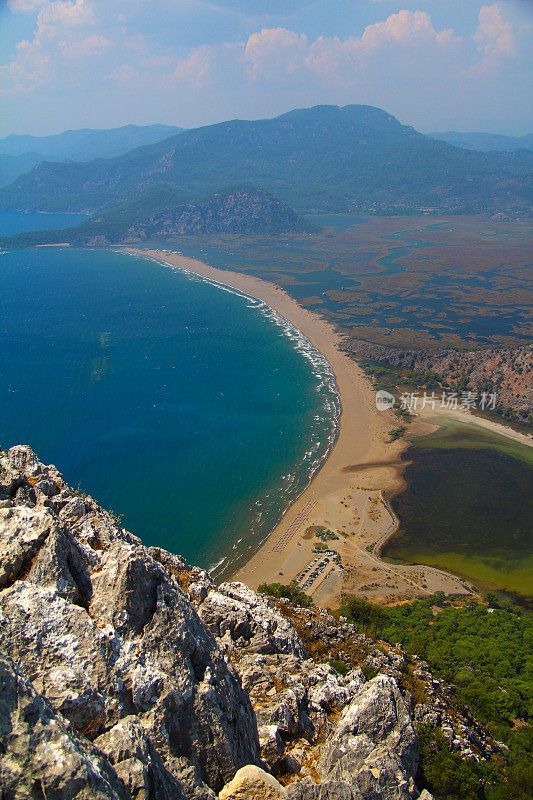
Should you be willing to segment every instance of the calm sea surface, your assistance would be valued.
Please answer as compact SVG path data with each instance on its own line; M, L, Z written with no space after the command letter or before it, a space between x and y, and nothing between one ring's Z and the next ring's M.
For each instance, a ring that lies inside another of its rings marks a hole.
M0 447L28 442L44 461L56 464L68 480L123 516L124 525L147 544L162 546L206 567L244 557L269 532L290 500L300 493L327 452L335 434L338 400L329 364L292 327L257 301L145 259L106 250L63 248L37 248L0 254ZM49 228L63 224L48 214Z
M65 228L79 224L88 216L84 214L64 213L4 212L0 212L0 236L7 236L19 233L36 230L52 230Z

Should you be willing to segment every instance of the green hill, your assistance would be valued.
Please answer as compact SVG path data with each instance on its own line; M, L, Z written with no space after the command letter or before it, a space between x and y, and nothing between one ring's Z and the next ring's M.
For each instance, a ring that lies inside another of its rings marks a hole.
M528 213L532 207L530 178L533 154L524 150L511 154L478 153L458 148L423 135L376 107L351 105L346 107L322 106L289 112L276 118L256 121L235 120L195 129L111 159L101 159L87 163L42 163L0 192L0 209L93 211L111 203L129 201L159 182L171 183L184 193L200 195L220 190L224 186L250 183L274 194L301 211L323 210L397 213L423 209L460 213L503 211Z
M134 200L116 206L97 213L76 227L58 230L34 231L0 238L0 247L17 248L41 244L68 243L78 245L100 245L124 243L133 244L157 237L173 235L226 233L249 234L309 233L318 230L314 225L301 217L291 208L266 192L249 187L235 187L226 189L210 196L193 200L185 197L171 185L156 185Z

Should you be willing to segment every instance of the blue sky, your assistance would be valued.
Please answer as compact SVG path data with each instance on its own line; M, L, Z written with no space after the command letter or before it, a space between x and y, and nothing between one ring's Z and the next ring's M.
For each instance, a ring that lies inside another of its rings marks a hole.
M321 104L365 103L379 106L422 131L481 130L518 135L533 131L533 0L501 0L485 3L473 0L292 0L0 0L1 49L0 54L0 137L12 133L47 134L78 127L109 127L123 124L161 122L191 127L236 117L253 118L273 116L293 108Z

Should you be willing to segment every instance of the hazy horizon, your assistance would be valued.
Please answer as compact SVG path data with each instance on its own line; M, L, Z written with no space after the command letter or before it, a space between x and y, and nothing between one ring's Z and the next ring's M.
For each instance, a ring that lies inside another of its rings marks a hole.
M533 131L533 98L531 76L533 5L523 0L501 0L492 4L474 0L460 4L451 0L361 0L356 4L342 0L331 6L311 0L288 4L285 0L224 0L208 3L198 0L155 0L151 3L95 0L4 0L0 4L3 44L1 63L2 138L12 133L41 136L83 128L107 129L129 124L171 124L191 128L236 118L251 119L273 117L293 109L318 105L366 104L380 107L423 133L438 131L481 132L519 136Z
M13 131L2 135L0 138L2 140L11 136L31 136L41 138L72 132L83 131L104 131L132 125L140 127L150 127L156 125L174 125L185 130L200 126L189 126L183 125L178 122L170 122L162 123L158 121L151 121L138 123L129 121L116 126L107 126L99 127L96 125L88 125L81 128L71 128L52 130L42 133L34 133L26 131L15 132ZM533 123L531 130L524 131L524 133L512 134L502 129L489 131L473 130L467 130L459 128L437 130L421 130L418 131L427 135L439 133L483 134L488 133L492 135L499 135L517 138L530 134L533 130ZM221 119L211 123L205 125L216 124L237 119L248 121L252 121L259 118L241 116L228 119ZM288 109L279 113L271 116L275 117L282 115L296 109ZM400 120L401 124L409 125L410 123L405 120ZM265 119L271 118L269 114ZM310 108L313 106L307 106L306 108Z

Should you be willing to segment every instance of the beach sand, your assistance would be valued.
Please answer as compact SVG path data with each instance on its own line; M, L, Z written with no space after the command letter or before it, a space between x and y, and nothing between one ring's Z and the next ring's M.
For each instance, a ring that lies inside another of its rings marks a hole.
M328 457L305 490L291 505L277 526L254 555L232 578L255 588L263 583L296 581L322 607L336 607L343 593L361 595L375 602L397 602L441 590L447 593L467 593L473 590L464 580L432 567L391 565L379 560L380 549L395 530L397 522L387 502L387 497L403 488L401 452L410 444L405 438L390 442L389 433L400 424L392 411L377 411L372 383L359 366L340 349L340 336L327 321L303 308L282 289L255 277L214 268L197 260L166 250L142 250L127 248L128 252L158 260L234 288L263 301L298 328L327 359L335 374L342 408L338 437ZM434 429L427 421L417 419L411 426L413 435ZM337 555L320 555L321 548Z

